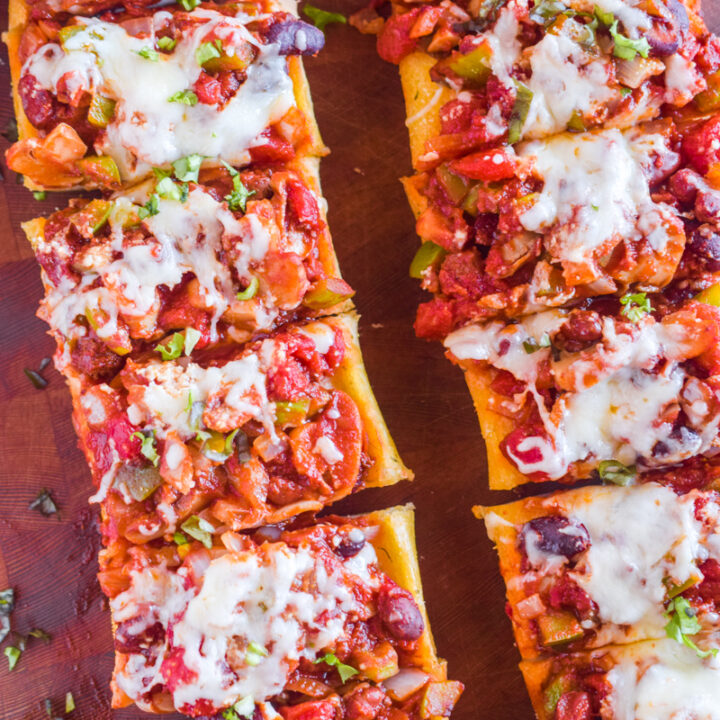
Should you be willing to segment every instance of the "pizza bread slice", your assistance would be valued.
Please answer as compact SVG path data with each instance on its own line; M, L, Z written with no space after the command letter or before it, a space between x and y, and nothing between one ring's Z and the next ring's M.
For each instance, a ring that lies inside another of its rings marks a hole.
M187 170L188 158L184 158L178 170L106 200L74 200L67 209L22 225L40 263L46 294L38 314L48 323L58 344L56 364L60 370L86 377L88 383L111 380L129 355L150 351L177 356L227 342L245 342L282 324L348 309L353 291L341 278L325 216L325 206L317 181L317 158L297 159L288 165L254 164L237 170L231 167Z
M314 512L361 488L389 485L413 476L402 464L376 403L364 369L357 336L357 317L348 314L298 325L290 325L244 346L230 344L165 361L155 355L130 359L113 382L87 386L70 375L75 425L98 491L90 500L101 503L106 538L123 537L134 543L146 543L185 528L199 513L212 527L226 526L236 530L282 521L304 512Z
M601 295L621 294L637 286L646 291L667 287L698 292L715 282L720 264L715 252L718 230L717 158L705 151L720 134L720 117L689 119L679 123L669 119L656 120L624 131L613 129L566 135L478 152L437 166L434 170L405 179L404 185L417 219L415 229L423 242L412 263L411 272L435 298L420 305L415 326L418 336L437 340L462 324L487 317L520 315Z
M589 477L653 480L677 476L675 483L697 488L707 484L718 474L716 455L720 422L720 390L717 361L720 314L718 307L695 299L675 308L664 297L635 294L616 300L602 299L581 309L552 310L509 322L497 320L468 325L452 333L445 342L449 358L464 370L487 444L490 488L507 489L523 483L556 480L570 482Z
M115 541L101 552L99 577L113 616L116 656L113 684L113 708L135 703L142 710L159 713L177 710L183 714L272 719L387 717L402 720L448 717L463 685L447 679L445 662L438 660L424 605L414 540L414 515L410 505L350 518L330 517L288 526L269 526L244 535L227 529L176 537L174 542L127 548Z
M632 487L592 486L528 498L497 507L475 507L476 515L484 519L488 534L498 550L501 571L507 588L508 612L513 624L517 645L523 660L663 637L675 630L675 617L691 616L699 639L718 630L718 611L720 600L720 495L714 489L679 492L669 486L649 483Z
M203 4L188 12L177 6L120 11L97 17L58 15L58 22L38 18L24 0L11 0L8 44L19 139L6 153L8 167L23 175L30 189L98 188L115 190L151 175L152 167L166 167L188 156L198 156L206 163L220 165L218 158L237 166L251 161L285 162L300 154L320 155L326 152L319 135L300 55L318 53L324 42L323 33L274 4Z
M460 2L394 2L392 16L385 22L378 38L378 50L382 58L399 65L406 105L414 168L421 170L434 166L438 160L456 157L496 144L511 144L520 140L545 137L568 130L576 132L598 127L627 127L658 116L663 106L681 108L694 100L703 113L718 107L718 39L707 31L695 0L648 3L588 2L581 0L544 1L512 0L498 3Z
M538 720L669 720L682 717L712 720L720 719L720 663L716 655L720 645L720 637L707 637L704 651L697 651L673 640L665 639L602 649L585 653L569 654L537 662L524 662L520 665Z

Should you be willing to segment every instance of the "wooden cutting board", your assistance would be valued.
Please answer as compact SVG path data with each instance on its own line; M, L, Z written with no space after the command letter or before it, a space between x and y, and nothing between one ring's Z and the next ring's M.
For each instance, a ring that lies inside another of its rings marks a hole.
M406 272L417 245L412 218L397 177L410 169L403 105L397 69L376 57L373 39L342 25L328 27L326 48L320 57L306 62L320 127L332 153L321 165L331 227L344 276L357 291L356 301L361 315L361 339L370 380L404 460L417 473L415 482L361 493L334 507L339 512L362 512L410 501L417 507L418 546L429 613L440 655L448 660L450 677L463 681L467 688L453 716L455 720L527 720L533 716L519 672L495 554L480 522L473 518L470 507L476 503L493 504L513 499L513 494L488 492L485 453L471 402L459 370L444 359L441 346L415 339L412 328L415 310L424 295ZM138 720L148 716L134 709L110 712L108 686L113 658L109 614L95 578L98 543L95 512L87 507L91 479L70 423L70 399L60 375L50 367L45 372L49 386L37 391L25 376L24 368L36 369L54 347L35 311L42 292L38 269L19 223L64 205L68 196L52 195L39 203L3 165L4 182L0 182L0 588L15 587L18 603L12 618L14 629L24 634L36 626L50 633L52 642L33 641L11 674L0 655L0 720L45 719L44 698L53 699L55 712L60 716L66 691L72 692L76 703L73 720ZM0 70L0 129L5 129L12 115L6 50L2 50ZM27 507L43 487L49 488L60 508L60 518L46 518ZM363 0L322 0L322 8L348 13L360 7ZM720 20L720 0L713 1L711 7ZM9 143L0 137L3 152Z

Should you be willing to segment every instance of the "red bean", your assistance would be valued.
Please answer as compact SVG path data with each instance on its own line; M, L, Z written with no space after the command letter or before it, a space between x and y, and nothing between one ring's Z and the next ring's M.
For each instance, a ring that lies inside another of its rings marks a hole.
M386 630L396 639L410 641L417 640L422 634L424 630L424 623L418 607L412 595L407 591L395 585L386 585L381 588L378 598L378 614Z

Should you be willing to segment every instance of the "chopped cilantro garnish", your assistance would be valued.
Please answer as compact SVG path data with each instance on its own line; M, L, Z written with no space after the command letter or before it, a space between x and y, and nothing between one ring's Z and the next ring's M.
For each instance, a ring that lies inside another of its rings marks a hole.
M197 7L200 4L200 0L177 0L178 4L187 11L190 11Z
M8 660L8 668L11 672L15 667L20 658L22 651L17 647L12 646L8 646L4 648L4 653Z
M53 514L58 514L58 509L56 504L50 493L47 489L43 488L29 505L29 509L39 511L43 516L48 517Z
M595 5L594 10L594 14L597 19L605 26L610 27L615 21L615 17L613 13L608 11L605 11L601 8Z
M138 438L141 442L141 454L147 459L153 463L153 465L158 466L159 462L159 456L155 447L155 442L154 431L150 431L150 435L145 435L143 432L137 431L132 434L132 437Z
M331 666L334 666L337 670L343 683L344 683L359 672L353 667L343 663L339 660L335 654L331 653L326 653L325 655L312 662L315 664L324 663Z
M178 91L168 98L168 102L175 102L185 104L191 106L197 105L198 99L197 95L191 90L184 90L182 91Z
M183 332L176 332L167 340L163 343L156 345L154 349L160 353L164 361L176 360L181 354L190 355L201 336L200 332L193 328L188 328Z
M198 174L203 160L203 156L198 154L191 154L191 155L181 158L173 163L173 169L176 178L183 182L198 182Z
M151 216L157 215L159 211L159 198L157 194L152 194L147 203L142 207L138 209L138 216L141 220Z
M136 52L137 54L144 58L154 62L158 62L159 55L157 51L150 47L147 46Z
M626 466L618 461L614 460L607 460L601 462L598 467L598 474L601 479L618 485L625 486L636 477L636 470L635 466Z
M184 202L188 196L188 188L186 184L182 183L177 183L169 177L165 177L157 183L156 190L159 197L168 200L174 200L178 202Z
M170 51L174 48L178 41L169 37L161 37L157 39L157 43L158 47L162 50Z
M226 720L239 720L242 718L252 718L255 710L255 704L253 699L251 696L247 696L237 701L232 707L228 708L222 712L222 717Z
M246 204L249 197L255 194L255 191L248 191L244 185L237 170L225 162L221 161L232 178L233 182L233 192L224 198L228 204L229 208L234 211L239 210L246 212Z
M220 50L218 48L216 43L208 42L204 42L195 50L195 57L198 65L203 66L208 61L214 58L219 58L221 54Z
M651 312L652 308L650 301L647 297L646 293L627 294L619 299L623 307L620 313L636 324L645 314Z
M42 201L46 199L46 192L44 191L33 191L33 195L35 200L40 201Z
M253 298L256 294L259 287L259 281L257 276L253 276L250 281L248 285L244 290L237 293L235 297L239 300L248 300Z
M624 97L628 96L632 93L632 89L628 87L621 87L620 90L621 95Z
M209 550L212 546L212 534L215 529L212 524L196 515L194 515L189 518L181 525L181 529L188 535L194 539L199 541Z
M187 538L183 533L179 532L175 532L173 535L173 540L177 546L188 544L189 542Z
M347 20L345 16L339 13L326 11L309 4L306 4L303 8L303 12L312 22L317 28L324 32L325 28L328 24L335 23L346 24Z
M184 346L183 344L184 353L187 357L191 354L194 348L201 337L201 332L193 328L190 327L185 330Z
M689 637L700 632L702 628L696 616L696 612L684 597L676 596L669 604L665 614L668 619L665 629L667 636L693 650L702 658L717 654L719 649L715 648L706 651L699 648Z
M650 50L650 46L646 38L633 39L626 36L617 31L618 22L616 19L609 28L610 35L612 36L614 42L613 55L621 59L632 60L638 53L643 58L647 58Z

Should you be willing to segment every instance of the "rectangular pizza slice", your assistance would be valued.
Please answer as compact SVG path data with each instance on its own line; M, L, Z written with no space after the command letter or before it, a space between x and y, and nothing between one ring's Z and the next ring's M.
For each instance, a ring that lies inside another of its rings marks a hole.
M700 652L669 639L608 648L586 653L570 654L539 662L522 662L521 667L538 720L678 720L683 717L698 720L718 720L720 716L720 658L716 657L720 644L720 638L715 636L706 639L705 650Z
M341 279L325 216L325 205L317 182L317 158L298 159L283 165L254 163L237 171L232 166L201 169L185 157L172 172L109 199L76 200L66 209L23 225L41 267L46 294L38 314L48 322L58 343L57 368L91 382L111 380L128 356L149 351L176 356L227 342L244 342L279 325L349 308L352 289Z
M132 11L110 11L98 17L69 16L66 12L48 19L21 0L11 0L8 39L19 139L6 153L8 166L25 177L27 185L34 189L60 189L82 186L113 190L146 177L154 167L167 167L183 158L196 155L206 162L219 164L219 158L236 166L253 161L286 161L298 154L322 154L324 150L313 115L307 84L299 56L319 52L325 39L322 32L285 11L280 5L261 2L201 5L188 12L176 4L153 9L133 4Z
M490 488L507 489L522 483L549 480L571 481L590 477L659 479L673 475L689 486L702 486L717 476L720 415L718 340L720 333L720 308L694 299L675 309L661 296L650 297L640 293L613 300L602 299L581 309L551 310L510 322L497 320L468 325L450 334L445 342L449 357L464 369L488 448Z
M691 616L698 639L717 630L720 605L720 496L716 490L692 490L681 494L669 486L651 483L630 487L592 486L530 498L495 507L474 509L477 515L484 518L489 537L496 546L507 590L508 608L520 654L525 661L542 655L559 654L672 636L679 617Z
M702 112L717 108L720 61L718 39L706 30L696 0L655 2L564 0L505 0L486 2L395 2L393 15L385 22L378 38L378 52L385 59L399 64L407 111L414 167L422 170L443 160L497 144L544 137L568 130L577 132L597 127L627 127L659 115L662 107L681 108L695 99Z
M417 217L416 230L423 241L410 270L436 298L419 306L415 330L420 337L439 339L454 328L471 321L499 315L511 316L563 305L589 297L622 293L638 284L645 291L669 286L698 291L713 283L720 267L718 159L710 148L720 137L720 116L680 121L665 118L625 130L611 129L555 137L475 153L438 165L434 170L408 178L404 183Z
M113 382L86 386L70 378L74 407L74 421L98 491L90 501L102 503L105 537L123 537L134 543L144 543L172 533L197 522L198 512L211 527L227 526L235 530L279 522L297 514L317 510L361 488L387 485L413 477L399 458L367 381L358 344L356 316L345 315L300 325L289 325L266 337L245 345L228 344L175 359L163 360L155 354L129 359Z
M110 601L115 637L116 659L113 681L113 708L134 704L144 711L160 713L176 710L186 715L273 720L388 718L395 720L417 720L448 716L463 689L461 683L447 680L445 663L437 658L424 606L415 546L413 510L408 506L351 518L327 517L315 522L263 528L243 535L222 527L212 532L178 533L174 542L131 548L115 542L101 552L100 582Z

